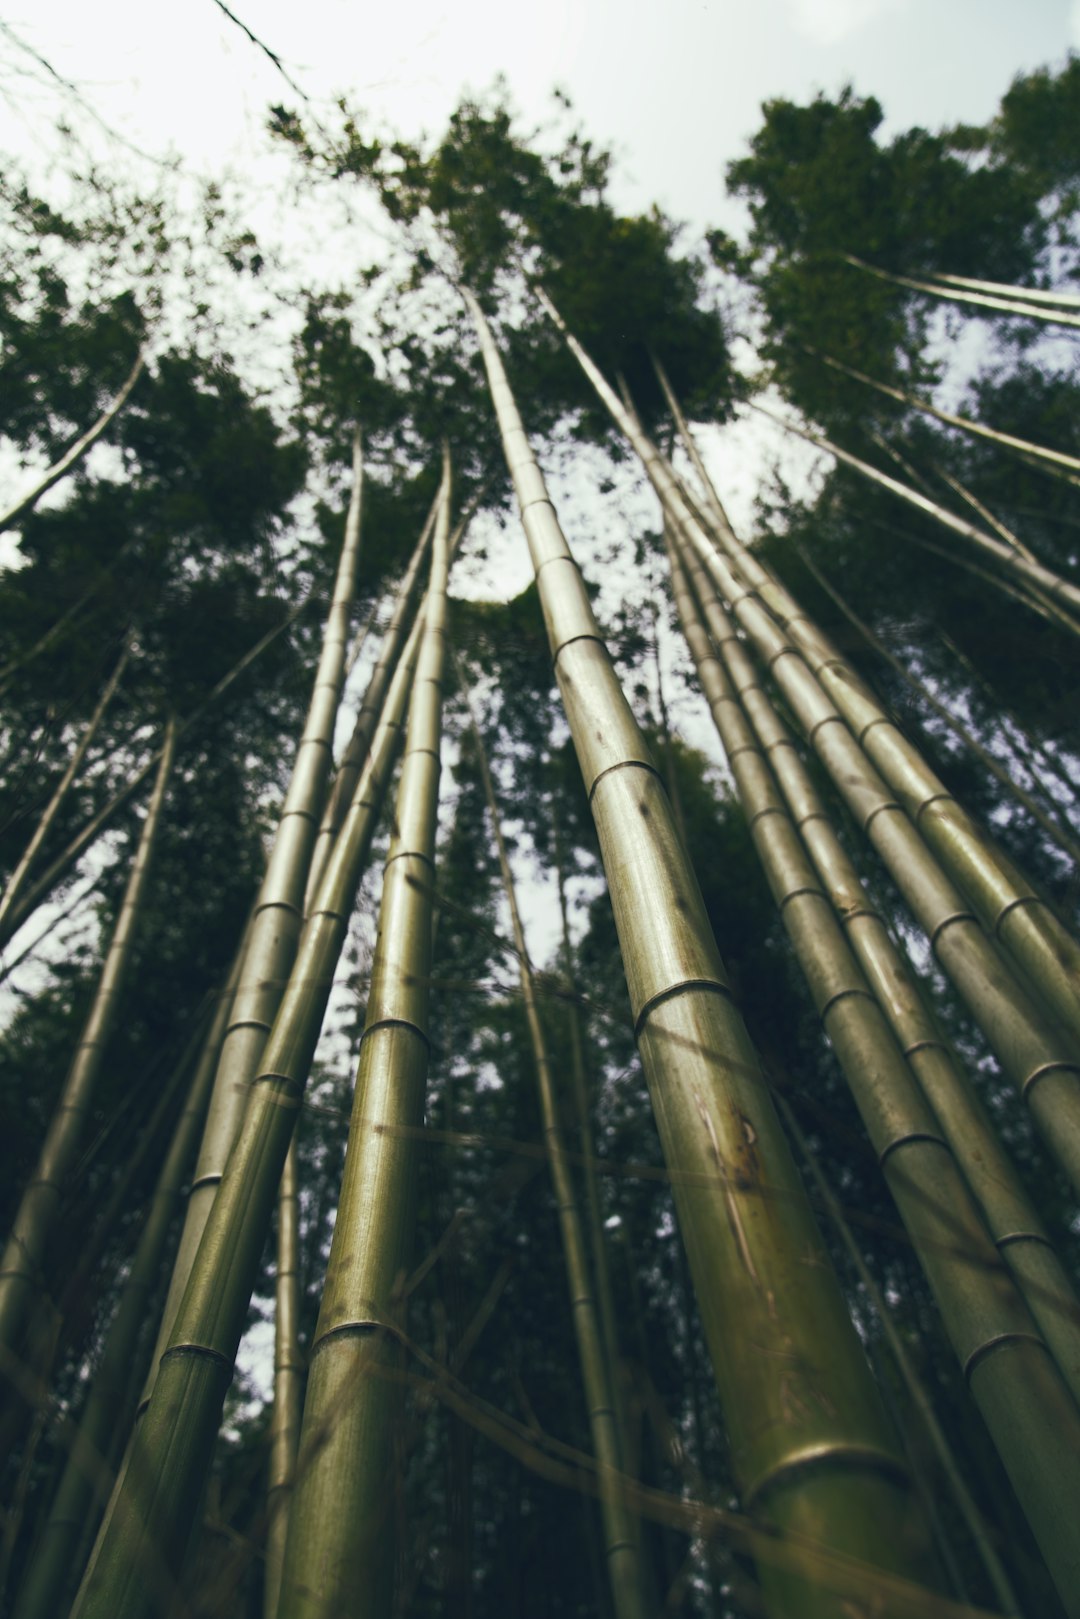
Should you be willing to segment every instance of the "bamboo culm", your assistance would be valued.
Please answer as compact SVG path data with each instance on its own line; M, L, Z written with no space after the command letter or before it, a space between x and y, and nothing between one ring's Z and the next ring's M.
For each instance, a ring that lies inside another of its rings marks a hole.
M77 1547L94 1535L115 1480L111 1463L133 1393L133 1366L148 1307L160 1279L161 1264L201 1131L236 986L238 957L206 1033L181 1114L174 1129L153 1195L142 1222L138 1243L40 1541L20 1588L14 1619L52 1619L78 1574Z
M33 863L50 831L102 722L106 711L118 687L131 652L131 638L129 634L125 639L119 656L92 714L50 799L39 819L33 834L13 871L0 901L0 929L4 925L27 882Z
M53 464L30 490L5 512L0 515L0 532L12 527L33 508L44 493L77 464L106 430L125 404L143 369L145 362L145 353L140 349L131 371L116 396L90 429L76 440L57 462Z
M249 1090L245 1114L200 1243L143 1418L137 1430L73 1611L81 1619L142 1619L170 1603L195 1517L288 1149L359 884L402 735L402 723L423 622L419 617L394 677L376 737L328 863L259 1068Z
M65 1181L84 1137L87 1117L109 1039L117 1019L124 980L139 922L168 781L175 757L175 724L168 722L153 793L140 833L132 866L91 1008L35 1169L24 1192L0 1264L0 1344L5 1356L17 1356L20 1337L30 1308L42 1289L49 1237L62 1202Z
M392 1491L387 1486L399 1400L390 1374L400 1356L403 1281L411 1252L416 1164L427 1074L433 889L445 651L450 485L449 453L446 449L425 616L397 799L394 834L387 858L365 1023L336 1221L314 1340L278 1609L280 1619L338 1619L360 1612L373 1616L391 1613L395 1540Z
M304 913L305 889L331 767L333 738L343 679L351 606L355 593L360 547L360 509L362 490L362 449L359 428L353 442L353 481L341 552L310 702L260 891L248 929L244 960L220 1059L174 1267L143 1402L147 1399L211 1208L243 1116L248 1089L255 1074L296 955Z
M1071 314L1064 308L1054 309L1044 306L1044 301L1049 302L1053 295L1028 292L1023 289L1007 289L1013 296L1002 297L970 289L998 284L973 282L968 279L942 275L937 278L943 284L884 271L852 255L843 254L844 261L885 281L917 291L928 293L936 297L1022 317L1026 319L1076 328L1080 328L1080 314ZM1060 304L1072 302L1067 295L1055 300Z
M640 1568L637 1525L627 1506L621 1478L625 1466L614 1385L614 1365L606 1349L600 1316L592 1285L584 1231L561 1127L553 1072L487 755L460 662L456 662L458 684L470 709L470 725L510 917L520 985L537 1080L543 1135L555 1196L573 1324L586 1399L594 1454L598 1465L607 1572L616 1619L645 1619L649 1611Z
M1080 1029L1080 949L1051 911L964 812L885 713L873 695L786 592L742 545L716 530L718 549L695 517L673 473L546 298L539 294L599 394L639 455L677 532L702 559L718 590L791 706L821 760L922 925L942 966L964 998L1074 1186L1080 1187L1080 1070L1075 1039ZM981 927L969 901L984 915L997 938L1025 971L1019 982ZM932 847L965 884L967 896L961 895L930 852ZM1045 1008L1031 998L1035 988L1042 991ZM1055 1018L1066 1024L1072 1038L1066 1038Z
M900 1568L910 1571L920 1561L897 1526L912 1523L910 1485L796 1173L752 1046L732 1000L698 887L674 827L667 798L600 637L580 572L569 551L520 420L493 338L477 305L470 301L539 587L557 678L600 841L626 973L638 1043L727 1423L745 1510L772 1523L776 1546L808 1557L803 1580L764 1555L761 1568L773 1614L814 1619L837 1611L820 1569L809 1575L813 1553L842 1552L864 1564L867 1592Z

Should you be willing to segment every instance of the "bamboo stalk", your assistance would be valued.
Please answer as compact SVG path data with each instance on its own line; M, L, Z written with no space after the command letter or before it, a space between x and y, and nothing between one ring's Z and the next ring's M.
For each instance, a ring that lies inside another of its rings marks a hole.
M204 1118L235 989L240 960L239 953L208 1030L149 1205L142 1222L138 1243L42 1535L21 1586L15 1608L15 1619L52 1619L80 1571L76 1555L78 1544L94 1534L115 1480L111 1461L137 1383L132 1370L150 1299L159 1282L161 1265Z
M1080 1509L1080 1415L986 1231L954 1157L889 1028L882 1009L858 965L836 915L820 886L734 689L712 652L678 559L672 549L672 578L687 638L743 803L757 852L817 1010L849 1086L903 1222L931 1288L968 1385L985 1420L1068 1612L1080 1615L1080 1548L1074 1528ZM1014 1418L1021 1403L1026 1411L1022 1430Z
M1041 460L1074 473L1080 473L1080 459L1065 452L1057 451L991 428L982 423L943 410L902 390L880 381L822 352L810 348L806 350L827 366L943 423L1007 448L1023 452L1025 456Z
M785 1097L779 1095L778 1103L785 1126L798 1148L804 1164L875 1313L903 1383L923 1425L950 1492L980 1558L1002 1613L1021 1619L1022 1612L1019 1601L956 1462L923 1381L919 1377L892 1318L892 1314L856 1242L850 1226Z
M276 1619L292 1493L294 1488L303 1404L305 1362L299 1340L301 1296L299 1261L299 1186L296 1136L294 1132L285 1161L277 1198L277 1258L275 1292L275 1337L273 1403L271 1419L263 1619Z
M778 782L793 821L860 966L921 1089L933 1109L947 1141L975 1197L992 1236L1034 1316L1068 1386L1080 1406L1080 1304L1014 1168L985 1115L965 1073L943 1041L915 974L872 905L786 728L761 685L757 671L722 607L704 569L692 554L682 557L708 622L712 643L721 658L725 678ZM694 602L681 591L680 609L696 621ZM699 622L692 631L699 654L708 655Z
M137 1430L72 1613L82 1619L142 1619L170 1603L196 1513L286 1157L355 898L398 747L423 622L418 618L394 677L376 737L305 925L301 944L256 1075L250 1087L245 1115L211 1211L143 1419Z
M733 1003L694 877L674 828L666 796L602 643L581 577L566 544L515 406L498 352L478 306L470 301L536 574L560 689L595 819L626 970L639 1046L747 1508L770 1522L779 1547L804 1531L824 1549L847 1552L880 1572L917 1563L897 1526L909 1520L910 1488L791 1159L748 1036ZM766 1552L761 1565L774 1613L809 1619L837 1612L833 1597L813 1580L782 1573Z
M543 1135L555 1196L573 1324L585 1392L593 1449L598 1468L607 1575L617 1619L644 1619L648 1611L638 1553L638 1526L627 1508L621 1480L625 1462L614 1388L614 1365L606 1351L598 1307L591 1281L583 1226L559 1119L552 1065L538 1005L536 989L486 751L460 661L455 660L458 684L469 708L470 725L510 916L520 983L540 1101Z
M1025 297L1003 298L969 290L963 285L937 286L931 282L884 271L850 254L842 254L844 261L883 280L914 290L928 293L937 297L978 307L1021 316L1027 319L1072 327L1080 327L1080 315L1072 315L1063 310L1052 310L1038 307L1038 301ZM938 279L952 283L960 278L942 276Z
M938 476L974 510L994 531L1003 541L1031 561L1037 560L1034 554L1005 523L999 519L958 479L941 466L935 465L934 469Z
M411 1248L417 1131L422 1123L428 1054L428 1005L431 965L432 903L444 671L450 475L446 449L425 622L397 801L395 833L387 859L376 947L337 1217L311 1364L279 1607L281 1619L348 1613L360 1605L370 1614L390 1614L395 1540L387 1482L398 1402L383 1372L395 1363L401 1326L401 1288Z
M1080 309L1080 296L1066 292L1021 287L1011 284L957 276L941 272L934 272L934 279L963 289L1011 295L1024 301L1069 309Z
M0 900L0 928L8 916L27 881L31 867L61 808L119 684L131 652L131 637L129 633L125 639L118 659L87 724L23 854L14 869Z
M805 548L795 540L789 540L793 548L808 571L871 648L948 727L1003 787L1070 859L1080 864L1080 843L1055 817L1051 816L970 731L901 661L892 654L872 629L855 612L823 574Z
M718 589L773 676L859 824L883 860L925 931L940 962L968 1005L1075 1187L1080 1187L1080 1110L1076 1105L1080 1070L1074 1045L1008 969L965 900L931 854L931 846L966 883L969 899L987 916L994 933L1024 969L1025 979L1074 1035L1080 1028L1080 1000L1073 987L1080 979L1080 948L1020 875L970 820L881 708L877 700L783 588L742 545L716 530L719 552L692 513L671 470L541 291L539 295L605 404L638 453L678 533L702 559Z
M21 517L34 507L41 496L75 466L106 430L122 408L134 387L145 364L145 353L141 348L131 371L113 400L89 430L78 438L55 464L51 466L32 488L4 513L0 514L0 532L13 527Z
M1069 625L1075 634L1080 634L1080 588L1040 563L1031 561L997 538L954 514L938 503L841 448L829 439L798 426L755 402L753 408L806 441L827 452L865 477L933 518L974 545L983 556L992 561L1007 574L1056 606L1064 608L1069 615Z
M296 956L303 921L305 891L332 758L333 737L344 674L350 610L355 593L359 557L362 486L362 445L359 427L353 439L353 484L340 557L310 702L264 876L248 928L243 965L221 1054L176 1258L143 1403L148 1397L211 1209L243 1117L248 1094Z
M26 1316L42 1289L49 1237L62 1203L64 1185L82 1140L93 1094L109 1038L117 1018L124 979L140 917L165 794L175 755L176 724L169 720L155 784L91 1008L35 1168L24 1191L0 1265L0 1343L6 1355L16 1356Z

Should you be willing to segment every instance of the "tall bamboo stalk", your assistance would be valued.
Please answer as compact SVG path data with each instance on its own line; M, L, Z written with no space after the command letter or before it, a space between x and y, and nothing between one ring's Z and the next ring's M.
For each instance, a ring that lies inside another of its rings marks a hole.
M1004 447L1023 452L1025 456L1041 460L1074 473L1080 473L1080 458L993 429L982 423L944 411L929 402L880 381L820 351L807 349L825 365L945 424Z
M840 447L823 435L812 433L756 403L752 407L797 436L827 452L871 481L928 515L975 546L979 552L999 570L1056 606L1063 608L1069 616L1068 622L1074 633L1080 634L1080 588L1040 563L1031 561L994 535L988 533L934 501Z
M301 1426L305 1364L299 1340L301 1293L299 1238L299 1193L297 1143L294 1132L285 1161L277 1198L277 1257L275 1287L275 1329L273 1403L271 1418L263 1619L276 1619L285 1546Z
M1080 1066L1074 1041L1080 1029L1080 948L1025 881L960 808L860 680L788 594L744 546L716 529L718 550L691 510L675 475L541 291L540 296L603 401L636 450L677 531L704 562L716 586L792 708L822 762L915 913L943 967L959 990L1075 1186L1080 1187ZM966 883L968 895L1024 970L1026 983L1042 992L1047 1011L1012 974L928 846ZM1074 1037L1067 1040L1051 1011Z
M876 1315L902 1381L925 1430L947 1486L985 1570L1002 1613L1021 1619L1021 1606L959 1468L937 1417L930 1397L893 1322L892 1314L855 1240L850 1225L786 1099L781 1094L777 1100L787 1131L795 1142L818 1195L834 1227Z
M884 271L850 254L842 254L845 262L888 282L914 290L925 292L937 297L1019 316L1027 319L1072 327L1080 327L1080 315L1071 314L1064 310L1040 307L1051 295L1042 294L1035 296L1023 289L1008 289L1014 296L1001 297L970 290L966 279L941 275L938 279L948 285L937 285L933 282Z
M1037 823L1054 843L1075 862L1080 863L1080 842L1023 787L1000 761L992 755L964 724L896 657L826 578L805 548L796 541L790 540L791 545L808 571L871 648L951 731Z
M882 1167L882 1171L931 1288L968 1385L982 1413L1068 1612L1080 1615L1080 1546L1074 1528L1080 1513L1080 1414L990 1239L952 1153L853 954L837 916L821 888L734 689L711 650L682 568L672 551L672 578L687 638L743 803L757 852L807 984ZM1022 1427L1015 1420L1021 1406L1025 1413Z
M125 638L121 652L89 720L23 854L16 865L0 900L0 928L8 918L26 883L32 866L66 798L68 792L99 729L105 713L117 689L131 652L131 637L129 633Z
M353 439L353 480L341 553L309 707L265 873L248 930L244 960L221 1055L147 1388L142 1399L147 1399L215 1197L244 1113L247 1097L295 959L304 915L305 890L332 760L333 737L344 674L350 614L359 562L362 485L362 441L359 427Z
M976 1098L966 1074L946 1046L912 969L870 903L785 725L762 687L757 671L718 600L704 569L694 556L673 554L672 577L696 661L710 661L709 643L683 575L683 561L707 617L712 643L723 665L704 671L722 738L733 747L758 748L762 765L768 760L805 849L861 969L975 1197L985 1221L1080 1407L1080 1304L1014 1168Z
M32 488L4 513L0 514L0 532L12 527L30 510L35 506L40 497L73 467L102 435L122 408L134 387L145 363L145 353L141 348L131 371L113 400L89 430L78 438L62 456L49 468Z
M614 1366L606 1350L600 1316L590 1274L584 1231L559 1118L553 1072L487 754L460 662L455 660L458 684L470 709L470 725L510 916L523 1003L538 1086L543 1133L555 1196L573 1324L585 1392L593 1449L598 1466L607 1572L616 1619L644 1619L649 1610L640 1569L637 1524L628 1508L620 1480L625 1466L614 1384Z
M433 885L444 670L450 479L449 454L446 450L424 628L397 800L394 835L386 864L375 954L339 1203L319 1319L311 1350L308 1388L281 1589L279 1619L390 1613L395 1537L387 1481L398 1400L386 1374L398 1359L402 1308L400 1291L411 1245L417 1144L413 1138L422 1121L427 1068Z
M933 469L938 476L974 510L984 522L988 524L1003 541L1032 561L1036 560L1035 555L1008 526L993 514L959 479L939 465L935 464Z
M915 1559L898 1526L909 1521L910 1487L791 1159L748 1036L733 1003L693 872L674 828L666 796L598 632L581 576L566 544L512 397L497 349L478 305L470 302L537 578L559 685L595 819L628 980L633 1018L690 1267L720 1390L746 1510L762 1516L811 1557L810 1544L848 1553L865 1564L868 1591L882 1571L911 1567ZM762 1571L774 1613L809 1619L836 1612L836 1601L817 1579L783 1575L765 1557Z
M150 1401L135 1436L72 1613L82 1619L141 1619L171 1602L199 1502L288 1149L376 821L398 749L422 622L419 618L395 675L376 737L304 928L301 944L256 1075L249 1089L247 1107L159 1366Z
M151 1201L142 1221L138 1243L42 1535L21 1586L15 1609L16 1619L52 1619L80 1571L75 1557L79 1543L89 1544L114 1483L112 1460L138 1385L133 1370L141 1331L146 1322L148 1307L160 1279L162 1261L202 1126L230 1013L240 961L238 957L205 1036L180 1117L176 1124Z
M16 1355L27 1314L43 1286L48 1241L62 1202L65 1182L83 1139L89 1110L108 1041L117 1018L123 984L141 914L166 789L175 756L175 723L169 720L153 792L91 1008L36 1165L22 1197L0 1264L0 1348L5 1358Z

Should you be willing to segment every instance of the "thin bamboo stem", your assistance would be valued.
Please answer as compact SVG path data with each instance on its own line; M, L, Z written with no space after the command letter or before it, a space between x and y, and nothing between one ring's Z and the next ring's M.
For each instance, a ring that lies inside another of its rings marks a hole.
M398 747L422 624L419 618L395 675L376 737L305 925L300 947L249 1095L244 1117L206 1226L143 1419L137 1430L72 1613L82 1619L142 1619L171 1602L197 1510L284 1165L353 905Z
M592 1286L583 1227L559 1119L551 1060L540 1014L535 985L486 750L460 661L455 660L458 683L470 711L470 725L509 911L522 996L539 1093L543 1134L555 1195L572 1319L585 1391L594 1454L598 1468L607 1574L617 1619L644 1619L648 1611L638 1553L638 1527L627 1508L621 1483L624 1461L614 1388L614 1368L605 1348L600 1316Z
M673 826L667 799L601 640L583 582L558 524L486 322L474 301L470 301L534 565L560 689L595 819L626 970L634 1023L694 1284L727 1419L737 1473L748 1508L772 1522L779 1547L804 1528L822 1548L847 1551L879 1571L916 1562L896 1532L910 1508L910 1486L796 1174L752 1046L733 1003L693 872ZM835 1611L835 1601L813 1576L790 1578L766 1554L761 1566L774 1613L809 1619Z
M43 494L76 465L106 430L125 404L141 373L145 363L145 352L140 349L133 367L114 399L88 431L79 437L61 457L45 473L32 488L4 513L0 514L0 532L13 527L37 502Z
M93 1093L118 1012L123 984L140 918L164 799L175 756L176 726L168 721L156 781L91 1008L34 1171L22 1197L0 1264L0 1344L7 1355L16 1356L26 1316L43 1287L49 1237L60 1209L66 1180L84 1135Z
M445 656L450 480L449 453L446 449L425 622L397 799L395 833L388 855L364 1032L338 1210L311 1364L279 1607L280 1619L338 1615L360 1606L372 1616L391 1613L395 1533L387 1483L399 1403L386 1376L397 1360L402 1310L401 1292L411 1247L418 1130L422 1123L428 1056L428 1009L431 969L432 905Z
M271 1419L263 1619L276 1619L292 1492L294 1488L302 1413L305 1363L299 1339L299 1319L301 1300L299 1234L299 1192L297 1144L295 1131L285 1161L277 1199L277 1259L275 1289L275 1338L273 1404Z
M131 652L130 633L125 639L118 659L87 724L22 856L13 871L0 901L0 928L8 916L27 881L31 867L50 831L102 722L105 713L117 689Z
M1080 326L1080 315L1072 315L1063 310L1053 310L1038 307L1041 300L1036 301L1027 296L1003 298L969 290L960 285L937 286L932 282L884 271L850 254L842 254L845 262L890 283L952 301L1020 316L1027 319L1076 328ZM940 280L952 283L959 278L940 276Z

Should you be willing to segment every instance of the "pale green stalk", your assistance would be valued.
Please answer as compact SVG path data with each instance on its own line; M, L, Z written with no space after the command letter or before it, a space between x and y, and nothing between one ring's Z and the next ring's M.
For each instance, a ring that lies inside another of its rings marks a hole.
M337 1216L319 1318L314 1338L279 1605L280 1619L390 1614L392 1602L394 1543L393 1435L400 1405L390 1375L401 1353L402 1286L411 1252L418 1131L422 1125L429 1045L428 1031L435 848L444 667L450 483L449 454L446 450L424 627L397 799L394 834L387 860L366 1017Z
M158 1363L170 1333L205 1226L244 1113L248 1089L254 1077L296 955L304 914L305 890L332 760L332 744L343 679L350 610L355 591L359 559L362 482L362 447L359 427L353 441L353 484L339 564L308 712L266 869L248 930L244 961L220 1060L148 1383L142 1399L148 1399Z
M1080 1066L1074 1045L1010 971L964 899L930 853L929 844L966 877L970 897L996 921L996 931L1056 1011L1080 1027L1080 1009L1072 993L1080 950L1049 910L962 811L881 708L876 699L786 593L746 549L717 530L718 551L692 511L672 471L541 292L572 351L640 457L678 533L703 560L717 588L773 676L818 755L925 930L939 961L969 1006L1073 1184L1080 1188Z
M273 1404L271 1418L263 1619L276 1619L282 1570L301 1425L305 1363L299 1339L299 1319L301 1303L298 1158L295 1132L285 1159L277 1200L277 1257L275 1287L275 1334Z
M401 740L403 717L423 621L418 619L393 680L379 728L305 926L300 947L248 1098L244 1116L159 1367L152 1395L131 1447L73 1611L81 1619L142 1619L169 1605L195 1520L288 1149L378 815Z
M1057 451L991 428L982 423L947 412L902 390L881 382L860 371L817 350L807 350L829 367L943 423L1007 448L1023 452L1025 456L1046 462L1074 473L1080 473L1080 459L1065 452Z
M27 1314L42 1290L49 1238L63 1200L66 1181L82 1144L93 1096L107 1046L118 1015L123 983L140 917L167 784L175 756L175 724L169 720L155 785L91 1008L36 1165L22 1196L0 1265L0 1346L5 1358L17 1356Z
M111 1459L138 1386L135 1368L139 1337L161 1272L161 1263L201 1130L236 985L239 957L209 1028L150 1203L142 1219L139 1240L46 1523L18 1595L14 1619L52 1619L77 1576L76 1556L79 1543L89 1544L115 1481Z
M1003 313L1018 315L1026 319L1073 327L1080 327L1080 316L1057 310L1041 307L1042 297L1035 299L1029 294L1018 289L1013 297L999 297L965 289L966 285L952 285L961 278L939 276L940 281L951 283L945 286L936 285L932 282L884 271L848 254L843 254L844 261L854 266L889 282L941 298Z
M687 639L728 758L760 861L823 1025L843 1071L916 1254L924 1270L967 1383L989 1429L1067 1611L1080 1616L1080 1542L1074 1528L1080 1517L1080 1413L991 1241L953 1155L854 956L840 922L813 869L734 689L713 653L674 550L671 575Z
M639 1559L638 1526L628 1506L622 1484L624 1462L614 1385L614 1366L608 1355L590 1275L583 1227L559 1120L554 1077L491 774L485 748L460 662L456 662L458 684L470 709L471 728L510 917L520 984L539 1093L543 1134L555 1196L573 1324L586 1399L594 1455L597 1461L607 1572L616 1619L645 1619L649 1612Z
M116 396L90 429L76 440L57 462L48 468L31 490L0 516L0 532L14 526L18 520L34 507L41 496L75 466L101 436L122 408L136 383L145 363L145 353L140 349L132 369Z
M16 865L0 900L0 928L9 916L28 878L30 870L67 796L118 686L130 655L131 640L130 635L125 638L120 655L87 724L22 856Z
M761 1566L773 1614L812 1619L839 1611L821 1564L840 1551L863 1563L867 1595L918 1560L907 1541L911 1502L908 1480L803 1192L750 1041L731 997L694 874L676 833L666 795L603 645L580 574L566 544L512 397L500 357L478 306L470 301L536 574L557 677L596 825L627 976L634 1025L727 1423L745 1511L773 1525L778 1549L793 1550L804 1576L781 1571L765 1551Z

